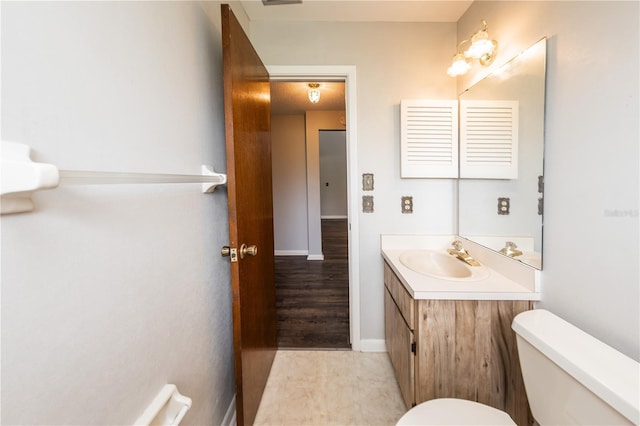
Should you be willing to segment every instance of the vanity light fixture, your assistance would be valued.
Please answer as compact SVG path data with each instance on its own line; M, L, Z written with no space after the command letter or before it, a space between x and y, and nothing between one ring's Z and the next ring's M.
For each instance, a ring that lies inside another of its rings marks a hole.
M309 83L308 86L309 87L308 92L308 97L310 102L315 104L319 102L320 98L320 96L319 83Z
M481 22L481 28L473 34L470 40L463 40L458 46L456 55L454 55L451 65L446 72L453 77L464 74L471 68L471 64L468 59L477 60L483 66L489 66L495 59L497 53L498 41L490 39L487 29L487 22L483 19ZM462 53L460 49L464 43L470 43L468 49Z
M457 53L454 55L451 66L447 69L447 74L454 77L465 74L471 68L471 64L464 54L460 50L461 45L469 40L465 40L459 44Z

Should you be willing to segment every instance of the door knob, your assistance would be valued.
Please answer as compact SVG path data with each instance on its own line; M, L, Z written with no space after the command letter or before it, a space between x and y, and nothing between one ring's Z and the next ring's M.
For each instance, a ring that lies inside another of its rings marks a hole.
M240 254L241 260L245 255L256 256L258 251L258 250L256 245L247 246L246 244L242 244L240 250Z

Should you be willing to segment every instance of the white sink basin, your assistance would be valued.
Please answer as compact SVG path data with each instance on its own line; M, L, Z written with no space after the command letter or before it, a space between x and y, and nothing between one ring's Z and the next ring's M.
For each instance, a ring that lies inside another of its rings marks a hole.
M470 266L453 256L446 253L430 250L409 250L400 254L399 259L402 264L408 268L421 274L435 278L446 280L459 281L477 281L487 278L490 274L490 269L484 266L474 267Z

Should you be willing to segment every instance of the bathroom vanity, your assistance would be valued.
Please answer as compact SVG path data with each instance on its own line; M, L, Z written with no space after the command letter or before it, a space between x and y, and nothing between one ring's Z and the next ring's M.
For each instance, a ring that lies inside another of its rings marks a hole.
M416 272L399 260L408 250L419 254L418 248L446 255L446 248L457 237L447 236L423 238L415 237L383 236L385 331L387 349L407 408L434 398L461 398L475 401L506 411L518 425L530 425L532 420L525 392L517 351L515 335L511 328L512 319L519 313L533 308L533 301L539 299L538 284L538 271L508 259L502 259L493 252L469 241L464 240L465 248L489 271L476 277L465 278L447 277Z

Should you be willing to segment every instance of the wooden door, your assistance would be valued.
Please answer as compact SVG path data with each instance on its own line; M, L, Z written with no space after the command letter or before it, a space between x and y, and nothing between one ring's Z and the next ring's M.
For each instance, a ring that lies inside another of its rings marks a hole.
M228 5L222 5L222 29L226 148L227 162L230 247L238 250L237 260L231 254L231 273L233 304L233 316L237 422L239 426L253 424L276 351L276 328L272 186L270 126L270 86L268 73ZM240 250L243 244L257 247L257 254L243 256Z

